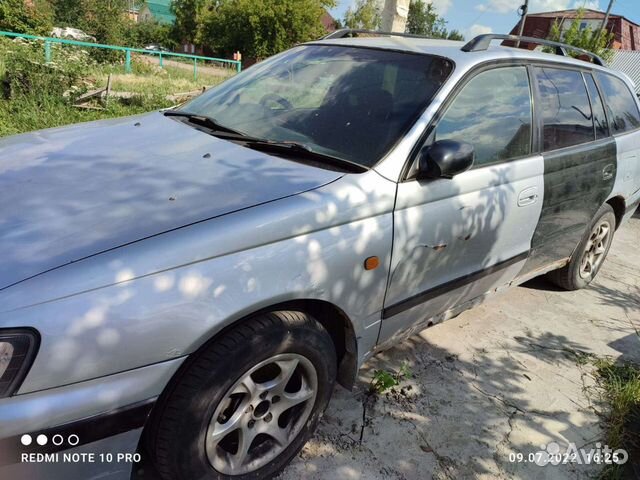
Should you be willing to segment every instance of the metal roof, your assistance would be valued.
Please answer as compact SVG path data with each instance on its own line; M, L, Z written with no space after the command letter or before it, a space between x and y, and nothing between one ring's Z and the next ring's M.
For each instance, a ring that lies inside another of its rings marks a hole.
M145 4L154 17L158 22L167 24L171 24L175 23L176 18L174 14L171 9L171 0L148 0Z
M448 58L454 61L459 69L467 69L486 61L505 59L517 59L547 61L584 68L601 69L604 68L578 59L547 53L497 45L489 47L487 50L475 52L466 52L461 50L465 42L435 39L408 37L378 36L380 37L365 37L330 39L310 43L386 49L414 53L436 55Z
M610 68L625 73L635 83L635 90L637 94L640 94L640 51L622 50L614 50L613 57L610 63Z

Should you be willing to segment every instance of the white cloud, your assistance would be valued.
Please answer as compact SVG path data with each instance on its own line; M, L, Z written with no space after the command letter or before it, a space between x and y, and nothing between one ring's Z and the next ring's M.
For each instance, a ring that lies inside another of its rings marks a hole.
M488 26L477 24L473 24L468 30L468 36L469 38L473 38L479 35L491 33L493 32L492 28Z
M586 0L578 1L579 0L575 1L574 8L578 8L583 7L588 9L601 10L600 5L600 1L598 0Z
M489 0L488 2L476 5L475 9L482 12L503 13L509 13L517 11L519 5L511 0Z
M447 13L452 4L452 0L432 0L431 2L436 9L439 15L443 15Z
M563 10L582 7L598 10L600 10L600 0L532 0L529 9L529 13L535 13L549 11ZM475 9L481 12L487 12L504 14L517 12L519 7L522 2L515 2L512 0L489 0L485 3L481 3L476 5Z

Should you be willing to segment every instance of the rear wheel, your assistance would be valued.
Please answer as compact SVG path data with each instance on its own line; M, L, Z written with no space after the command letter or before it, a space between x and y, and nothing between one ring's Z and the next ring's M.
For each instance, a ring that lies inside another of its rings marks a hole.
M605 204L597 213L594 219L568 264L564 267L548 274L549 279L559 286L568 290L576 290L586 287L595 277L599 271L610 249L616 226L616 218L611 205Z
M316 320L301 312L279 311L254 317L225 334L206 348L189 364L168 395L160 401L151 423L149 434L149 449L160 474L166 480L233 479L243 480L268 478L279 472L298 452L312 434L330 398L335 381L336 369L335 349L329 335Z

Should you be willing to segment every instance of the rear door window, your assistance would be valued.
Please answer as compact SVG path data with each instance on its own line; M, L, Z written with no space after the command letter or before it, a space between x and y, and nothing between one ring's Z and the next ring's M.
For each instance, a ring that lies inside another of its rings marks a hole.
M640 113L638 109L637 101L625 82L615 76L597 71L596 75L602 89L605 99L611 129L613 134L619 134L640 128Z
M475 150L475 166L481 166L525 156L531 154L532 106L529 79L526 67L505 67L480 73L466 84L451 104L437 125L431 141L450 139L469 143L473 145Z
M544 151L550 151L593 141L595 138L591 107L582 74L577 71L558 69L546 67L537 67L536 72L538 87L540 94L541 105L543 120L543 137Z
M593 120L595 125L596 139L605 138L609 136L609 129L607 123L603 102L595 82L591 74L585 74L585 78L593 112Z

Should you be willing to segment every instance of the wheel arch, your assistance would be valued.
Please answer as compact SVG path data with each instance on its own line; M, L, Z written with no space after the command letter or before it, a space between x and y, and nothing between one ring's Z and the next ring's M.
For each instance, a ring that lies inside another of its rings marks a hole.
M250 318L265 313L286 310L299 311L311 315L323 326L330 336L335 348L338 367L337 381L347 389L351 389L355 383L358 365L357 340L352 322L343 310L328 301L313 299L297 299L275 303L248 313L232 321L226 326L210 335L202 345L189 354L181 366L168 383L161 395L162 396L170 394L176 381L191 364L193 359L197 358L200 353L224 334Z
M626 208L626 204L625 199L621 196L616 196L609 199L606 203L611 206L614 212L616 219L616 230L621 225L625 212Z

